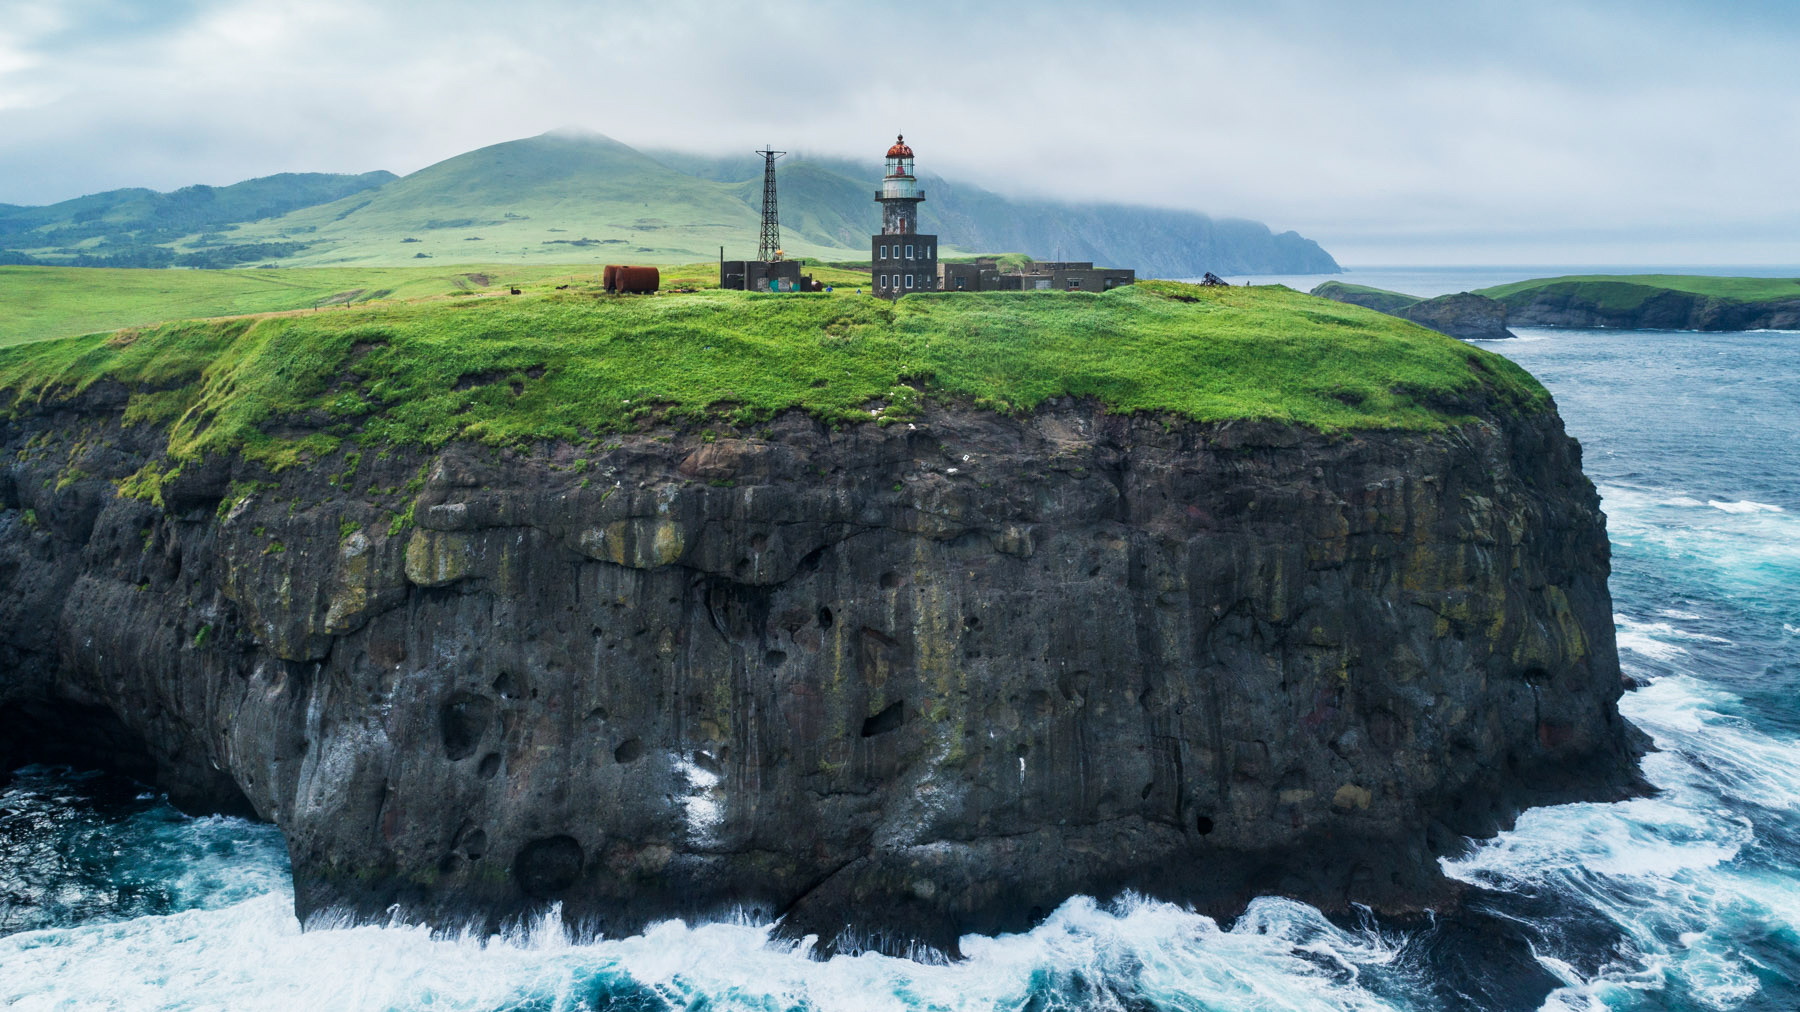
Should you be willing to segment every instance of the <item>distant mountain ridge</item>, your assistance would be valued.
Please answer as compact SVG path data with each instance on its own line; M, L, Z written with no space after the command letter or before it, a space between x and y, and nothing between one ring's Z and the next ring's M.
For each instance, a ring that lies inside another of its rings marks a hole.
M678 263L754 254L762 193L759 159L641 151L599 134L555 132L469 151L400 178L382 171L359 175L281 174L223 187L191 187L165 194L139 189L113 191L37 208L0 205L0 262L124 266L397 265L435 258L450 263L636 261ZM1340 266L1316 243L1293 232L1277 234L1257 222L1145 207L1015 199L929 175L920 228L937 233L946 252L1022 252L1041 259L1085 260L1137 269L1142 276L1189 277L1203 273L1336 273ZM836 158L798 158L779 167L784 247L788 255L864 261L878 218L872 198L880 167Z
M243 245L224 242L226 235L204 236L212 230L234 231L239 223L274 217L378 187L399 178L390 172L377 171L354 175L315 173L283 173L220 187L196 185L165 193L142 188L112 190L43 206L0 205L0 263L41 262L82 264L83 259L103 266L170 266L184 256L205 259L201 248ZM193 238L184 254L163 245ZM20 248L43 252L41 258L19 254ZM227 266L231 264L189 263L185 266ZM237 262L263 258L254 255L240 257Z

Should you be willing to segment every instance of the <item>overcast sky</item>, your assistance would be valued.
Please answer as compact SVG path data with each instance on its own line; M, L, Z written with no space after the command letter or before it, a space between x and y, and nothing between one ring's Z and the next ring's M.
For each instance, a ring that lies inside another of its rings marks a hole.
M741 153L766 142L791 150L875 158L904 129L924 169L1007 193L1146 203L1256 219L1315 238L1347 265L1446 263L1800 264L1800 0L1692 2L1260 2L1141 4L1048 2L724 3L381 2L245 0L0 0L0 202L43 203L115 187L221 184L280 171L411 171L475 147L567 126L592 128L632 145Z

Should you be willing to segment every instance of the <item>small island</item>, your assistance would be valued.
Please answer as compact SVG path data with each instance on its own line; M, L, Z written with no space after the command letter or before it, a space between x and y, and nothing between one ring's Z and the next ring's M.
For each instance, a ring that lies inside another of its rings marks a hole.
M0 348L0 652L0 740L9 754L130 770L193 810L248 812L279 825L290 846L297 911L497 928L557 904L574 931L618 935L663 918L748 913L833 949L955 950L963 933L1024 929L1071 895L1137 890L1225 915L1272 891L1337 911L1443 909L1457 900L1436 859L1546 800L1611 798L1633 789L1638 738L1621 717L1604 514L1546 391L1509 360L1386 315L1285 290L1144 282L1104 292L609 295L590 278L287 313L163 324Z

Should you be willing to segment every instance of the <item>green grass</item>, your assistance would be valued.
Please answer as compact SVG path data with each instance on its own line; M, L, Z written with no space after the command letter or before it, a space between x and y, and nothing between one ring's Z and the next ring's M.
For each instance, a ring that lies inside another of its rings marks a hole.
M181 270L0 266L0 345L147 325L178 318L202 318L289 311L342 311L345 307L375 301L413 301L434 296L503 293L515 285L529 292L552 291L559 285L588 289L599 284L599 268L590 265L536 264L530 266L473 264L436 267L377 267ZM719 276L716 261L663 267L663 287L716 287ZM805 270L823 283L849 288L869 286L869 273L811 264Z
M1800 279L1666 275L1588 275L1535 279L1482 289L1474 293L1503 301L1512 301L1515 296L1528 297L1530 292L1555 286L1560 293L1573 294L1605 310L1631 310L1663 291L1673 290L1707 297L1745 302L1800 298Z
M653 420L749 427L786 409L801 409L833 424L906 421L924 396L1022 413L1055 396L1093 396L1116 412L1153 412L1192 420L1271 419L1332 431L1363 429L1434 430L1457 421L1481 386L1517 411L1543 410L1549 397L1529 375L1508 360L1395 318L1277 288L1210 288L1146 281L1101 295L1047 292L914 295L893 304L864 295L765 295L716 291L657 297L600 297L574 291L360 306L332 312L179 323L0 348L0 411L69 397L104 379L132 389L126 420L168 426L169 466L148 468L126 492L152 498L170 470L207 453L240 453L278 470L325 454L352 440L364 447L437 446L456 438L513 446L541 440L595 441Z
M491 290L512 283L546 282L557 277L594 278L593 268L542 265L531 267L486 267L193 270L177 270L0 266L0 345L157 323L168 320L296 310L331 309L376 299L409 299L467 291ZM487 277L488 287L468 278L469 273Z
M1359 297L1358 304L1365 304L1387 313L1396 313L1425 300L1421 297L1377 288L1334 281L1329 281L1312 288L1311 294L1322 297L1338 299L1340 295L1353 295Z

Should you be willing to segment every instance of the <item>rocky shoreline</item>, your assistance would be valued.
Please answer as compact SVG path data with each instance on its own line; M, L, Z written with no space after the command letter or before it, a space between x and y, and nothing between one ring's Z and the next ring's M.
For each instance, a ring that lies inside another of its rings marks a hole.
M579 929L621 934L660 918L746 911L838 947L954 949L961 933L1020 929L1070 895L1134 889L1229 914L1254 895L1277 891L1334 910L1414 911L1455 902L1434 856L1505 825L1526 805L1631 792L1640 737L1620 716L1604 515L1554 411L1522 418L1480 401L1449 431L1324 434L1272 423L1189 424L1064 399L1023 418L931 405L911 421L834 429L792 412L754 429L650 426L593 448L348 451L278 475L233 457L184 466L155 504L117 495L115 483L165 452L162 431L122 420L127 391L105 383L0 424L0 734L10 763L67 755L138 771L188 807L252 811L282 828L291 848L298 910L494 926L557 902ZM374 493L399 489L402 514Z

